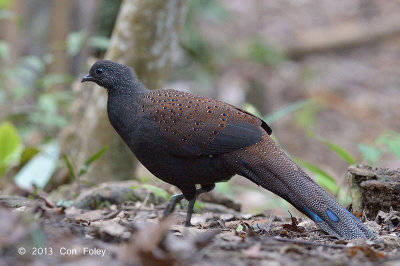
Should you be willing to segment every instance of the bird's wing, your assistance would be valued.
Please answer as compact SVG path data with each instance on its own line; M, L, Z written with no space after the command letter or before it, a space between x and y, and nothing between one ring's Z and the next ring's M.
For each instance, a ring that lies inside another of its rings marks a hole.
M166 136L174 155L188 157L192 156L213 155L231 152L257 143L262 137L264 129L269 134L271 134L271 130L265 122L249 113L233 106L210 98L196 96L188 93L171 90L158 90L146 95L147 99L146 109L151 111L147 114L149 119L153 120L163 132L163 136Z

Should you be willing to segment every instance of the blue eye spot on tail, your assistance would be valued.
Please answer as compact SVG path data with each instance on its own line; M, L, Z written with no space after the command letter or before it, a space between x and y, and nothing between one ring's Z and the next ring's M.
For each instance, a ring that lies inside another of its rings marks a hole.
M304 207L304 212L305 210L306 214L308 214L311 219L316 222L322 222L322 219L315 213L309 210L308 208Z
M326 213L331 220L335 222L338 222L339 220L338 216L331 211L332 210L327 209L326 212Z

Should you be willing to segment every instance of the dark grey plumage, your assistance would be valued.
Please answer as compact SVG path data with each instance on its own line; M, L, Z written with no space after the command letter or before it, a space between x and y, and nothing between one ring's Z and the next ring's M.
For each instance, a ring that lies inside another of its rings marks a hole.
M172 212L176 203L184 197L190 202L186 222L189 226L195 200L198 194L212 190L216 182L227 181L235 174L241 175L282 197L310 218L326 232L339 238L375 238L374 234L355 217L340 205L310 178L307 174L282 152L270 137L271 129L264 121L236 107L213 99L173 90L162 90L150 91L136 78L131 68L107 60L95 62L88 75L81 81L92 81L106 88L108 92L108 101L107 110L111 124L141 162L157 177L178 187L184 193L174 196L166 209L166 214ZM195 184L201 184L201 188L196 190Z

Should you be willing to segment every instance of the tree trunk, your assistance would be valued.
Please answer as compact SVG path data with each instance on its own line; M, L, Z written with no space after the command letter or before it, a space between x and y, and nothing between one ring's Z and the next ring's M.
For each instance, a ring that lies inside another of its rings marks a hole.
M172 50L177 44L178 36L184 17L188 0L168 0L164 1L152 0L124 0L121 6L115 27L113 32L110 46L106 54L105 58L124 64L132 66L135 70L140 80L150 89L161 88L168 74L170 67ZM137 162L132 153L110 125L107 115L106 108L107 95L105 90L93 84L89 86L86 82L85 87L82 91L80 83L75 85L76 90L80 91L74 107L74 120L68 131L64 133L62 148L78 167L93 154L100 150L103 146L108 146L108 150L90 168L84 179L94 182L98 182L113 179L124 179L133 178Z
M48 69L50 74L63 74L68 73L68 60L66 52L66 40L68 33L70 30L70 13L72 5L72 1L58 0L53 0L51 3L50 31L49 35L50 49L54 59ZM66 89L66 85L62 83L52 85L52 90L61 91Z
M18 19L23 18L25 14L25 4L20 0L16 0L5 3L6 7L13 13L12 18L6 19L2 19L0 25L0 41L6 41L10 47L8 56L8 60L4 60L7 66L11 66L15 64L20 55L22 50L22 46L21 44L23 40L21 37L21 31L18 25Z

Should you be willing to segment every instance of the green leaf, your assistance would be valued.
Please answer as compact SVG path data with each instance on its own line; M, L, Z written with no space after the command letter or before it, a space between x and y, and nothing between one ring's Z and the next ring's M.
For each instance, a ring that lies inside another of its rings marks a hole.
M253 60L260 63L269 65L274 66L276 66L285 61L285 57L283 53L282 53L277 49L271 45L261 40L256 39L250 44L249 51L249 57Z
M33 70L35 71L33 72L39 73L43 71L45 67L45 64L39 57L35 56L27 56L23 58L22 66L23 64L25 68L29 68Z
M332 180L333 179L329 176L318 174L316 173L314 177L315 177L315 181L322 187L329 191L330 192L334 195L337 195L338 191L339 193L340 188L337 184L336 181Z
M72 82L73 81L73 77L71 75L65 74L48 74L39 80L40 83L42 87L46 89L56 84L68 84Z
M80 32L70 32L72 33L68 34L66 42L67 54L72 57L78 54L82 47L84 41L86 37L84 33Z
M240 224L239 224L236 229L236 233L237 231L238 233L243 231L243 226Z
M395 132L389 131L382 134L382 135L377 138L376 143L381 143L385 144L388 149L391 153L396 156L396 158L400 159L400 134Z
M51 114L56 114L58 109L57 100L50 94L43 94L39 96L39 97L37 105L38 105L39 109Z
M258 117L262 117L261 113L258 110L255 106L247 102L242 105L242 109Z
M197 201L196 201L194 205L194 208L198 210L201 210L205 208L205 204L203 202Z
M158 187L152 185L146 184L142 184L141 187L148 190L154 194L156 196L162 198L169 199L170 196L169 193L162 189Z
M356 161L354 157L349 153L341 147L327 140L326 140L322 142L330 149L337 154L337 155L350 164L354 164Z
M335 195L337 194L340 188L339 187L336 182L334 178L318 167L297 157L293 157L293 160L302 167L314 174L315 180L317 183Z
M7 9L11 8L12 0L0 0L0 9Z
M276 121L282 117L294 112L300 109L313 103L314 103L314 100L310 99L306 99L308 100L301 100L287 106L272 113L267 115L263 118L266 123L272 123Z
M13 164L18 162L20 153L22 148L21 142L17 131L15 127L11 123L7 122L2 122L0 125L0 174L4 173L7 168Z
M20 165L22 165L26 163L30 160L41 151L35 147L26 147L23 151L20 158Z
M102 50L107 50L109 46L110 42L110 39L103 36L94 36L89 39L89 46L90 46L97 49Z
M78 175L79 176L81 176L87 172L87 170L92 163L99 159L108 148L108 147L105 146L96 153L89 158L82 166Z
M63 158L66 164L69 174L74 182L76 180L76 176L71 163L70 162L70 161L67 155L65 154L63 154Z
M349 190L347 187L342 187L339 191L336 198L337 198L337 201L343 206L347 206L352 203L352 199L350 195Z
M59 199L61 200L57 201L56 206L59 207L63 207L68 208L72 206L74 202L74 200L69 200Z
M309 129L313 127L316 123L317 119L316 116L318 112L321 108L321 104L316 101L317 100L310 99L310 100L312 104L306 105L302 108L296 113L295 118L296 125L297 125L303 128Z
M0 41L0 58L4 60L8 60L9 58L10 52L10 48L8 43L4 41Z
M233 193L232 187L229 182L220 182L215 184L216 185L215 190L216 191L227 196L232 195Z
M341 147L328 140L324 139L320 137L315 137L317 140L327 146L331 151L335 153L341 158L351 165L352 163L353 165L356 161L354 157L348 152Z
M374 164L378 161L382 154L382 152L381 150L377 148L366 144L361 143L359 144L358 145L358 149L360 152L364 160L367 160L369 163Z
M388 149L396 156L396 158L400 160L400 140L398 139L396 140L388 140L386 144Z

